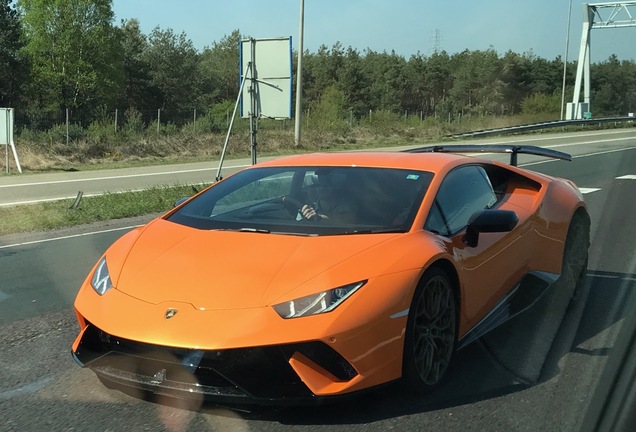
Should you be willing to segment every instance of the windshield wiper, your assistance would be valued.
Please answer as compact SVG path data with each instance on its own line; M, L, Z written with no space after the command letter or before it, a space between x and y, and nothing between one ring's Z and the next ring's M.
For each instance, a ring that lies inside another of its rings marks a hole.
M408 231L404 229L389 228L385 228L383 229L364 229L344 232L343 235L356 234L371 234L392 233L404 233Z
M249 232L266 234L270 234L270 231L266 229L260 229L248 227L244 227L240 228L217 228L213 230L220 231L225 231L244 232Z
M272 231L265 229L261 229L248 227L244 227L239 229L236 231L243 232L249 232L266 234L270 234L271 232Z
M274 231L273 234L284 235L294 236L309 237L316 237L319 235L315 233L312 233L295 232L280 231Z

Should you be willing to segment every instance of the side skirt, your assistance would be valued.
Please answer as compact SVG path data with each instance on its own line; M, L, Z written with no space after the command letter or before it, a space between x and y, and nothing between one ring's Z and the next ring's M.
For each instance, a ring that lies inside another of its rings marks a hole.
M526 274L500 302L481 320L458 341L457 349L463 348L483 336L487 333L530 308L544 295L549 291L560 275L546 272L533 271Z

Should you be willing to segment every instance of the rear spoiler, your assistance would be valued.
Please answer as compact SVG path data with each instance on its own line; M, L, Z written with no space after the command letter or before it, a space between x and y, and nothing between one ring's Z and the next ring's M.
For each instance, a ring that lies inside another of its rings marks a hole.
M572 155L565 153L535 146L499 145L495 144L493 145L437 145L404 150L404 152L413 153L435 152L454 153L510 153L510 165L517 166L517 154L529 154L570 161L572 160Z

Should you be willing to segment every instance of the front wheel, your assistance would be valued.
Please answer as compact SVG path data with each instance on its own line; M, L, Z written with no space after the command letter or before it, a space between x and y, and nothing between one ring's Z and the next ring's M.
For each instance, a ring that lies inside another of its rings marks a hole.
M444 376L454 353L457 334L457 302L454 290L449 278L443 270L437 268L433 268L428 270L416 289L408 316L405 338L403 365L403 382L407 388L418 393L425 393L438 385Z

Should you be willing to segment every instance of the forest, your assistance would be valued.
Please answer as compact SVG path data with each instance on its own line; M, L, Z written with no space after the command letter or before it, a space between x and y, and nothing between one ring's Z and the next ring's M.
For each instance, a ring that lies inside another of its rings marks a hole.
M238 45L246 35L237 30L199 51L185 33L177 34L171 29L157 27L148 34L142 34L139 21L133 19L116 23L110 0L0 0L0 106L15 108L16 134L30 144L46 141L62 153L69 142L89 142L95 154L112 152L117 143L135 141L152 133L164 136L184 133L221 134L227 129L228 119L238 92ZM305 51L303 57L303 110L308 128L342 137L350 136L354 127L373 125L385 134L436 126L438 131L469 128L474 125L519 123L560 119L564 66L562 58L544 59L532 53L498 52L493 49L478 51L416 53L407 58L392 52L377 52L370 49L360 50L337 43L330 47L323 45L315 52ZM591 65L592 109L594 117L621 115L636 111L636 63L610 56L607 60ZM577 64L569 61L566 70L566 101L571 100ZM270 127L287 130L291 127L289 121Z

